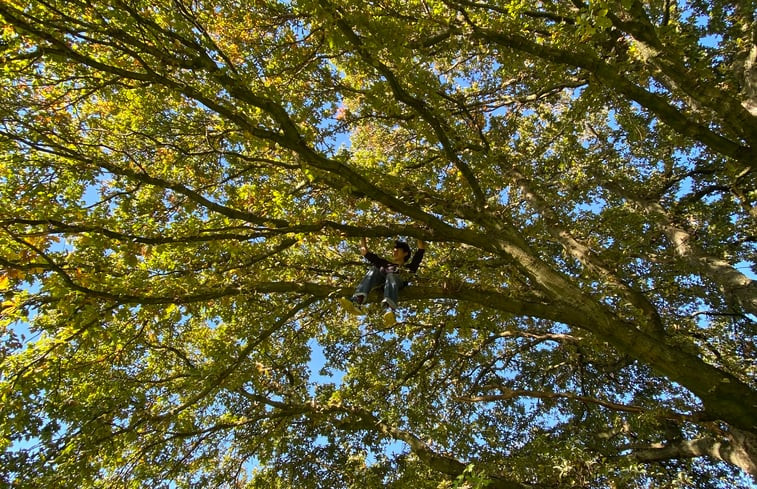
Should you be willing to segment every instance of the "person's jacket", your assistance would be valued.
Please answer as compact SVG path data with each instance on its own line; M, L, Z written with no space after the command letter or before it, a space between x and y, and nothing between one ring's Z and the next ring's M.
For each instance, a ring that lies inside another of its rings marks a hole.
M389 261L379 256L372 252L368 252L364 257L368 261L374 266L380 269L384 273L394 273L401 272L405 270L415 273L419 267L419 266L424 255L425 249L417 249L409 262L399 265Z

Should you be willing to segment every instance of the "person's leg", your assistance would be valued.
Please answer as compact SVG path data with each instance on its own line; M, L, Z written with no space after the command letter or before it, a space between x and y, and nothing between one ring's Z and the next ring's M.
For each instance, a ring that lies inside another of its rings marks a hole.
M372 289L384 283L386 279L386 275L380 271L380 269L376 267L372 267L361 281L352 297L352 301L358 304L363 304L367 302L368 295Z
M384 324L388 327L394 325L396 321L395 312L394 312L397 307L399 290L404 286L404 282L399 274L391 273L386 275L386 282L384 288L384 298L383 303L386 309L386 310L382 317Z
M397 308L399 291L400 291L404 284L400 274L394 273L390 273L386 275L386 282L384 286L384 298L383 302L388 308L395 309Z
M356 315L363 315L364 312L361 306L367 302L368 295L372 289L384 283L385 276L377 267L372 267L360 282L351 298L341 297L338 300L344 309L351 314Z

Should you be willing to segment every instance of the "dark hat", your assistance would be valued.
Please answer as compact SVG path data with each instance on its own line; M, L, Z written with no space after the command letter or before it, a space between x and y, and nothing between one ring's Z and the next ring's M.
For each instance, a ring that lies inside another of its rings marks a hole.
M403 249L406 253L406 260L409 259L411 251L410 246L406 242L399 240L397 240L394 247L399 249Z

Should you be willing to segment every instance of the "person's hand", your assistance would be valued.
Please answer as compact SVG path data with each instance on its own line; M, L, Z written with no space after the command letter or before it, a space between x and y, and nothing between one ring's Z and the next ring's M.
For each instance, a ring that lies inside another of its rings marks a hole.
M417 241L417 248L420 249L425 249L425 242L419 239Z
M360 252L362 256L364 256L369 252L367 242L365 237L362 237L361 240L361 247Z

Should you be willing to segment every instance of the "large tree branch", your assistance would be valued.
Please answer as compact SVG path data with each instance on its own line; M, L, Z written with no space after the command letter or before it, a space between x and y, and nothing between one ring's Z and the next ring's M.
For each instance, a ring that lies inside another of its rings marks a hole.
M39 247L5 228L8 235L19 244L31 250L45 262L41 266L56 273L70 289L98 298L121 304L185 304L210 301L219 298L245 294L292 293L321 299L350 294L351 285L339 287L325 284L294 282L256 282L240 284L228 287L210 287L206 290L188 294L153 295L126 294L87 286L77 280L66 268L66 264L58 262L55 258ZM447 298L470 301L512 314L533 316L559 320L561 308L544 302L534 297L523 299L512 296L506 291L485 290L472 287L457 280L450 280L438 285L408 287L403 292L403 297L410 300L423 300ZM285 240L270 251L262 255L261 259L274 255L291 246L295 240ZM39 267L39 264L18 264L0 257L0 263L7 267L25 270L31 267ZM48 220L37 221L21 219L10 222L41 223L51 224ZM99 230L112 237L127 237L127 235ZM288 232L302 231L305 227L286 228ZM393 230L385 229L381 235L394 235ZM317 223L314 228L322 229L327 223ZM373 229L371 233L381 233L382 230ZM73 229L82 230L77 225ZM357 234L362 234L357 228Z
M264 232L269 228L251 228L249 233L234 233L227 229L201 229L197 234L185 235L172 235L164 234L149 236L130 234L109 229L103 226L82 223L73 224L64 222L58 219L40 219L8 218L10 219L0 219L0 227L13 226L28 226L33 227L25 232L15 233L19 236L46 235L58 234L66 235L97 234L124 243L137 243L150 245L192 243L200 243L225 240L246 241L270 236L272 234Z
M713 150L739 161L751 169L757 169L757 147L742 145L715 132L703 124L693 121L662 96L647 90L626 79L615 67L596 57L564 49L555 48L545 44L539 44L518 34L501 31L493 31L480 26L468 20L468 25L474 38L480 39L518 51L524 52L553 63L570 65L587 70L598 80L621 94L638 103L655 114L663 121L680 133L701 142Z
M339 13L335 18L336 24L363 59L386 79L397 99L418 113L423 120L432 128L442 147L446 156L458 169L472 190L477 206L482 207L486 197L475 175L469 165L462 160L454 146L443 121L438 118L424 100L413 95L403 87L400 81L391 69L364 48L362 40L341 14L341 9L336 8L327 1L323 0L321 2L324 8L330 11Z
M689 96L695 106L705 107L723 121L731 132L743 138L753 146L757 144L757 118L749 113L736 97L731 97L708 80L701 80L700 76L688 69L677 59L669 55L678 51L673 47L665 46L660 39L641 2L636 0L631 3L628 13L618 5L618 16L611 10L607 15L615 26L631 35L638 42L645 62L652 66L658 78L668 82L669 86Z
M719 285L728 304L736 311L757 314L757 284L725 260L719 257L710 255L697 244L695 238L681 226L675 223L669 214L660 203L646 199L634 194L618 185L612 184L607 186L631 202L643 212L669 240L676 255L683 259L696 271Z
M655 462L676 459L707 456L739 467L757 479L757 462L756 455L757 439L753 433L733 429L727 440L708 437L691 440L681 440L665 445L634 449L630 457L641 462ZM667 410L651 409L635 405L622 404L602 399L570 393L564 393L518 389L513 390L501 385L484 386L486 390L497 390L499 394L489 394L455 398L461 402L499 402L508 401L521 397L553 400L562 399L601 406L609 410L647 416L651 414L659 419L699 423L704 413L685 414Z
M690 440L680 440L665 445L633 450L630 457L641 462L656 462L686 458L695 458L704 456L723 461L741 468L757 481L757 460L755 456L756 440L752 434L750 440L743 436L743 431L735 435L731 434L727 440L707 437Z
M609 265L605 263L587 246L574 237L568 230L564 228L555 212L539 194L533 190L530 182L517 170L513 168L506 168L502 169L512 176L514 181L521 189L523 195L534 207L547 222L549 231L562 245L564 250L578 261L591 272L599 276L621 294L632 304L639 309L647 320L646 330L655 335L662 337L665 333L661 319L656 309L644 295L619 279L617 275L612 271Z
M638 414L650 413L650 409L645 408L641 406L622 404L606 400L588 396L579 395L567 392L563 393L543 391L536 391L520 389L510 389L504 386L496 385L485 386L485 390L495 390L501 392L498 394L491 394L462 397L458 397L457 400L463 402L487 402L508 401L520 397L526 397L551 400L562 399L590 404L594 404L615 411ZM697 422L701 417L703 413L695 413L691 415L684 414L671 411L665 411L655 410L654 413L659 418L680 421L688 421Z

